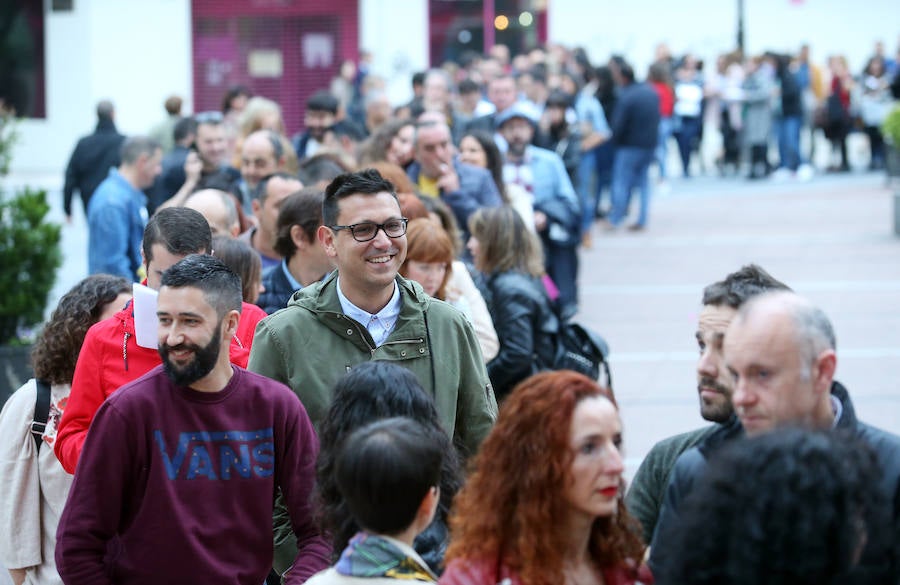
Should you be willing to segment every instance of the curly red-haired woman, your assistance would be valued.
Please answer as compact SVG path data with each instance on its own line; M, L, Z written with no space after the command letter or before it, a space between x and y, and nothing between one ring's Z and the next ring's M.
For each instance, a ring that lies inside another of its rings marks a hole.
M653 582L648 571L636 569L644 552L635 520L626 511L623 498L623 462L620 454L621 424L613 396L594 381L571 371L540 373L521 382L505 401L495 426L474 460L474 469L455 501L451 524L451 543L445 558L448 564L440 583L444 585L494 585L500 583L515 585L619 585Z

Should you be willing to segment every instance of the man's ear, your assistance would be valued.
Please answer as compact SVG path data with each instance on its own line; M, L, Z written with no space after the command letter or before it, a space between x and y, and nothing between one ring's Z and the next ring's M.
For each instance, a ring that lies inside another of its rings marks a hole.
M816 391L820 393L830 393L830 391L836 369L836 352L831 348L820 353L816 359L814 371L815 378L814 383Z
M223 338L226 340L230 340L235 336L240 320L240 312L236 310L231 310L223 317Z
M337 255L334 240L335 234L329 227L322 225L317 229L317 237L329 258L335 258Z
M259 199L255 198L251 200L251 208L254 216L258 217L262 207L260 202Z
M428 490L421 502L416 515L416 520L419 525L418 531L421 532L431 524L435 516L440 499L440 487L434 486Z
M298 225L292 225L290 229L290 234L292 241L297 249L303 249L313 243L308 240L302 226Z

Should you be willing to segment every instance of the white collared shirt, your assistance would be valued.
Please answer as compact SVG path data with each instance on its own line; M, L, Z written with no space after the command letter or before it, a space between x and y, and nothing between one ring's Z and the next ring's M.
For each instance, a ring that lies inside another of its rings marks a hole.
M364 325L378 347L384 343L395 328L401 309L399 288L394 280L394 292L387 304L377 314L372 314L356 306L343 295L341 288L340 275L337 279L337 293L341 307L345 315Z

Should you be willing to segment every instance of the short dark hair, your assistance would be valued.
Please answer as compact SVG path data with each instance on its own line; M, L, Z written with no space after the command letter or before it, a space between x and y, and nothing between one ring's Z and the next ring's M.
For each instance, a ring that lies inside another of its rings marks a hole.
M413 74L411 79L411 83L413 87L420 86L424 85L426 75L426 71L420 71Z
M322 204L324 200L324 193L321 189L314 187L306 187L300 191L285 198L281 205L276 222L276 233L274 248L277 253L284 258L289 258L293 256L297 249L291 236L293 226L300 226L308 241L315 242L317 228L322 225Z
M338 205L340 199L358 194L369 194L373 195L383 192L388 192L397 200L393 184L382 177L378 171L373 169L366 169L360 171L339 175L326 187L322 213L324 225L330 226L336 224L339 212Z
M269 175L260 180L253 193L253 198L259 201L260 205L264 204L267 197L267 187L270 180L274 178L279 178L287 180L293 180L302 182L298 177L287 172L279 171Z
M710 467L683 503L682 521L672 528L671 566L657 580L690 585L710 585L720 583L764 583L774 585L797 585L847 582L863 542L890 544L884 498L880 493L878 463L870 448L855 435L839 431L812 432L798 429L784 429L728 444L711 460Z
M189 115L178 120L174 126L173 133L174 142L179 142L194 134L195 136L197 129L197 124L194 118Z
M207 221L204 216L195 210L183 207L171 207L159 210L150 219L143 233L142 248L146 264L153 260L152 246L156 244L162 244L169 253L178 255L199 254L209 253L211 246L211 230Z
M314 155L301 161L299 165L298 174L304 185L314 185L322 181L330 181L338 176L351 170L344 166L335 152L323 152L319 151Z
M96 113L99 120L112 120L114 113L114 107L113 103L109 100L101 100L97 105L96 109Z
M144 136L133 136L125 139L120 148L119 152L122 163L128 165L134 164L143 155L152 156L157 150L161 150L161 146L158 141L152 138Z
M546 107L555 107L564 109L564 110L573 106L573 97L561 90L557 89L551 91L546 101Z
M339 104L338 99L329 92L325 90L320 90L311 95L306 102L306 110L330 112L332 114L336 114L338 109Z
M469 78L465 78L459 82L458 87L458 92L461 94L480 93L481 91L480 86L476 82Z
M214 307L220 320L227 312L234 310L240 312L242 308L242 287L240 277L221 260L208 254L191 254L169 268L163 272L161 280L161 287L181 288L186 287L195 287L202 291L207 302Z
M164 107L167 112L172 115L176 115L180 114L183 102L182 98L176 95L172 95L166 99L164 103Z
M333 550L342 551L359 528L336 483L335 468L338 451L344 440L353 431L374 421L394 417L407 417L437 431L444 453L440 483L441 490L438 516L440 520L446 521L452 501L461 485L461 476L457 452L444 430L433 400L425 391L414 374L406 368L391 362L373 361L354 366L334 387L331 404L319 430L320 450L317 462L317 478L316 495L320 526L323 532L331 534Z
M346 136L347 137L354 142L359 142L365 140L366 136L364 130L358 125L350 120L344 119L337 122L327 129L337 138Z
M742 306L749 298L765 292L781 290L790 291L790 287L776 279L761 267L755 264L749 264L728 275L723 280L707 286L703 292L702 305L726 306L736 309Z
M431 488L439 486L443 453L441 443L434 430L408 418L398 417L373 422L353 432L344 442L338 453L335 468L335 479L351 513L361 526L371 532L390 535L405 531L413 522L423 499Z

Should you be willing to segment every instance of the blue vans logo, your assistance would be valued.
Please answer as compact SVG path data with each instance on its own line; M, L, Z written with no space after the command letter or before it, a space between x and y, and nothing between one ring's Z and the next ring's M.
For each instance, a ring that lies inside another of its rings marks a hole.
M275 456L274 451L273 430L272 427L253 431L185 432L180 433L177 446L171 452L161 431L154 429L154 438L170 480L203 478L213 480L229 480L233 478L265 478L273 475Z

